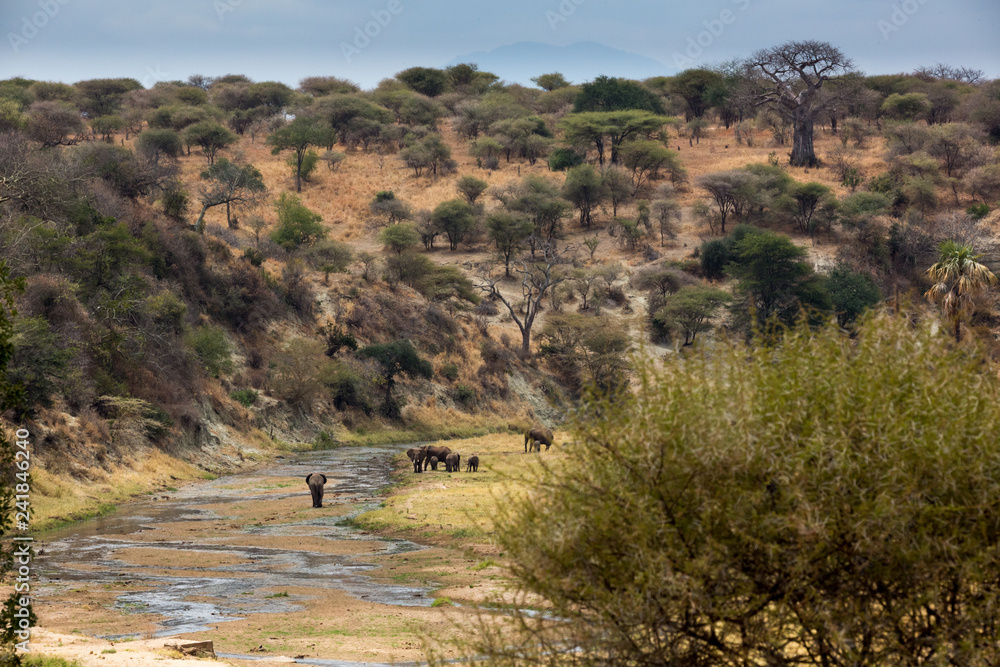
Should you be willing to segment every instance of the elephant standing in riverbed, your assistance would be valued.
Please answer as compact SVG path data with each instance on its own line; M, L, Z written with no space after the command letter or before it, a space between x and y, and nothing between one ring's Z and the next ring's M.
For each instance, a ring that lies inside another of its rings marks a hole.
M327 479L323 474L314 472L306 476L306 481L310 491L314 508L321 508L323 499L324 489Z

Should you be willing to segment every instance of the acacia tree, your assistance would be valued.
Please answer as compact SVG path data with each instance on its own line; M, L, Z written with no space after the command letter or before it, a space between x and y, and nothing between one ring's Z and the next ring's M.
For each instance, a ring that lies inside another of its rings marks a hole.
M201 191L202 209L195 226L197 232L202 233L204 229L204 217L208 209L222 204L226 205L227 226L235 228L231 214L231 204L255 205L261 202L266 195L266 188L259 170L251 164L240 165L221 157L217 162L201 173L201 177L209 182Z
M501 279L500 276L481 276L478 288L485 292L492 298L500 301L508 310L512 319L517 325L522 335L522 354L527 355L530 351L530 340L532 327L539 312L546 292L568 278L559 271L560 266L564 263L566 254L574 247L569 245L557 252L551 245L547 244L541 248L541 255L536 259L527 257L518 262L513 270L521 277L520 292L521 300L510 299L501 292L497 286Z
M272 146L272 155L278 155L282 150L291 149L295 154L295 177L296 191L301 193L301 185L303 164L308 148L314 146L326 145L331 138L332 129L322 126L316 117L298 116L289 124L277 130L267 138L267 143Z
M385 395L383 411L386 416L398 416L399 406L392 400L392 390L395 385L397 376L404 375L429 379L433 371L431 363L420 357L417 351L409 341L403 340L398 340L390 343L373 345L362 348L358 353L361 356L372 358L380 364L382 371L381 381L385 388Z
M816 167L818 162L813 145L814 123L818 115L835 100L835 96L822 96L818 94L824 83L851 70L853 62L838 49L828 43L810 40L801 42L793 41L754 53L747 64L772 82L772 87L758 97L758 101L769 103L792 123L794 133L790 165Z

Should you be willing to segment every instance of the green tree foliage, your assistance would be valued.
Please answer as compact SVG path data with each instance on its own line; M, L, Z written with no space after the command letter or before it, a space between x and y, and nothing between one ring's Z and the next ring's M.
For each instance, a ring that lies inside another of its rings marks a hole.
M316 116L325 120L335 132L337 136L345 137L352 128L352 124L357 118L382 124L393 122L393 114L386 108L362 98L346 94L335 94L320 99L315 102L312 108Z
M910 122L914 121L926 114L932 108L925 93L909 93L903 94L893 93L887 97L880 108L888 117L898 120Z
M630 80L602 75L583 85L574 103L574 112L602 112L632 110L639 110L661 115L665 113L662 102L657 95L640 84Z
M303 176L303 166L307 156L307 152L310 147L325 145L328 140L329 128L323 126L317 118L299 115L290 123L272 133L267 139L267 143L272 147L272 155L278 155L281 151L289 149L294 152L294 158L293 169L295 178L296 192L301 192L301 183ZM315 158L312 165L315 166Z
M679 95L685 100L687 106L686 113L686 120L703 117L709 106L709 91L722 84L723 79L722 75L715 71L704 69L688 69L678 74L670 84L670 90Z
M227 223L230 228L234 226L231 211L233 203L251 206L258 204L266 194L266 188L261 174L257 168L250 164L240 164L221 158L201 174L201 178L208 182L200 191L202 210L194 228L200 233L204 231L204 216L209 208L226 204Z
M92 117L97 117L114 114L119 110L123 98L129 91L141 89L142 85L134 79L126 78L116 79L95 79L76 82L75 87L79 93L80 109Z
M211 120L207 120L193 124L186 129L184 134L186 142L191 145L196 145L202 148L209 164L214 164L217 152L237 142L237 136L221 125Z
M457 182L456 186L460 194L465 197L469 204L474 205L481 195L487 190L488 186L487 182L470 175L460 177Z
M504 261L506 277L510 277L510 263L515 254L521 249L534 228L531 222L522 215L513 214L505 211L497 211L487 216L486 221L486 227L489 237L494 243L498 253Z
M532 221L534 227L533 236L548 242L554 239L561 231L563 219L568 216L571 206L560 195L560 190L555 184L540 176L532 174L523 178L522 181L513 186L498 192L497 196L509 212L524 214Z
M804 232L808 231L812 235L817 227L824 223L828 224L837 208L838 203L835 196L829 187L816 182L798 183L791 187L789 194L790 211L799 229Z
M306 207L297 196L282 192L275 204L278 217L278 223L271 235L272 240L289 251L325 238L326 230L320 223L323 218Z
M579 223L581 227L588 228L592 225L592 212L594 208L600 205L606 195L602 181L601 175L592 165L579 165L568 170L562 192L562 196L570 202L580 213Z
M381 230L378 237L379 241L386 247L397 254L399 254L416 247L421 241L420 236L413 223L396 223L388 226Z
M7 368L7 380L22 389L20 399L14 407L17 420L35 416L39 407L52 407L52 399L67 376L67 364L76 352L69 343L51 329L44 317L18 319L13 334L14 353Z
M553 368L570 388L577 392L582 391L584 387L604 393L617 393L625 386L628 376L627 354L630 348L629 336L619 323L609 318L588 316L576 313L550 315L539 335L540 342L539 353Z
M635 394L592 401L572 426L572 455L529 472L528 492L505 498L495 517L496 538L523 595L513 598L510 626L499 627L485 616L464 651L491 665L562 664L569 646L573 664L747 665L758 664L836 667L944 663L986 666L1000 660L996 639L1000 530L995 510L1000 494L1000 464L992 436L1000 427L1000 381L991 361L977 351L957 348L927 323L885 316L869 320L854 339L835 327L789 330L773 345L750 347L736 341L715 346L711 354L668 360L661 369L641 368ZM546 600L548 614L524 612L526 599Z
M206 370L211 376L216 377L231 373L233 369L232 350L224 331L218 328L206 325L191 330L186 337L186 343L195 354Z
M851 325L867 310L881 302L882 296L877 286L869 275L855 271L846 266L838 266L829 275L826 282L836 314L838 323L842 327L847 327Z
M476 222L475 208L465 201L457 199L441 203L433 210L432 219L435 225L445 234L449 241L450 248L453 252L474 227Z
M605 112L589 112L566 115L558 124L563 133L565 142L586 152L592 148L597 150L599 164L604 165L606 152L608 152L612 164L617 164L620 147L628 140L652 137L669 121L668 117L640 110L625 110Z
M551 91L569 86L570 82L566 80L562 74L558 72L543 74L531 79L538 87L546 91Z
M806 251L797 246L786 236L752 228L733 244L731 261L725 268L726 274L736 280L738 292L746 297L746 303L739 304L738 308L745 314L749 312L755 316L757 327L764 329L773 316L788 325L797 319L802 309L821 311L829 311L832 305L827 291L808 263L804 261Z
M383 224L396 224L412 217L412 212L407 204L396 197L394 191L378 191L369 205L369 210L382 221Z
M387 416L399 416L399 407L392 397L392 391L399 375L430 379L433 375L433 368L431 363L421 358L416 350L409 341L398 340L390 343L373 345L362 348L358 353L362 356L371 358L378 362L382 371L381 382L385 388L383 411Z
M649 182L659 178L660 170L666 171L672 184L677 185L687 180L687 172L681 164L678 153L665 147L657 141L640 139L625 143L620 149L621 165L630 172L633 188L633 196Z
M424 67L412 67L396 74L396 78L412 90L428 97L435 97L445 92L448 87L448 75L442 70Z
M420 176L423 170L427 170L434 175L451 173L457 166L456 161L451 158L451 151L441 135L432 132L418 142L414 143L400 151L399 156L407 167L413 168L416 176Z
M136 141L136 150L141 154L148 155L157 159L161 156L176 158L181 155L183 147L179 134L171 129L148 129L140 133Z
M633 197L633 190L629 176L624 170L614 166L605 169L602 174L602 186L606 194L607 199L611 203L613 217L617 218L618 207Z
M732 296L724 290L704 285L689 285L682 288L666 299L666 304L653 315L654 325L679 334L685 346L693 344L698 334L712 329L711 320L723 306L732 302Z
M584 157L578 152L570 148L557 148L550 154L548 162L549 168L553 171L563 171L579 165L583 163Z

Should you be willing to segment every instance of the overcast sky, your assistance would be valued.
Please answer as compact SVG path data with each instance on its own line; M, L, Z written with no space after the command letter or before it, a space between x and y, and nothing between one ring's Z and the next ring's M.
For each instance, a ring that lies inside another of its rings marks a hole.
M982 69L992 78L1000 78L1000 0L740 0L634 0L494 0L490 2L435 0L0 0L0 79L15 76L70 82L94 77L128 76L150 86L158 80L183 80L196 73L212 76L240 72L256 80L280 80L294 86L306 75L333 75L349 78L367 88L409 66L442 66L458 56L523 41L562 45L591 40L663 63L663 74L749 55L755 50L793 39L814 39L834 43L866 73L893 73L939 62ZM538 74L550 71L538 62ZM628 76L629 72L603 72Z

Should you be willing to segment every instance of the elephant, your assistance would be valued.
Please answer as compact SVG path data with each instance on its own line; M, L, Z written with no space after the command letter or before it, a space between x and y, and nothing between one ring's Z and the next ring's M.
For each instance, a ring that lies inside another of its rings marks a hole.
M474 454L467 459L467 465L466 472L478 472L479 459L477 455Z
M314 472L306 476L306 481L310 491L314 508L321 508L323 499L324 489L327 479L323 474Z
M426 452L425 448L419 448L414 451L413 459L414 469L414 473L421 473L422 469L426 456Z
M445 459L446 472L460 472L460 455L456 452L450 452Z
M431 456L429 462L430 460L430 466L433 471L436 471L438 466L439 461L437 457L433 456Z
M413 461L417 450L417 448L410 448L406 450L406 453L408 457L411 462Z
M531 451L530 445L535 441L545 444L547 451L553 443L553 436L552 431L545 427L541 426L535 426L525 433L525 453ZM540 452L540 445L536 448Z
M431 456L436 457L439 462L446 461L447 457L451 452L450 447L429 445L428 446L422 447L420 451L424 452L424 458L423 469L426 470Z

